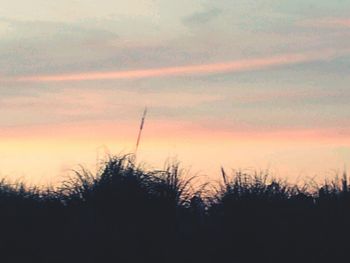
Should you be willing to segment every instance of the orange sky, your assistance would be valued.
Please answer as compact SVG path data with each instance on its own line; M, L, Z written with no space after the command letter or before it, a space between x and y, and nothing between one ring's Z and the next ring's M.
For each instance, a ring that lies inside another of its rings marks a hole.
M220 179L219 169L221 165L227 168L259 170L268 169L276 176L287 177L291 180L316 176L322 178L335 175L335 170L340 170L348 163L346 158L348 153L341 150L350 146L350 137L337 135L335 130L321 131L311 130L260 132L253 131L229 132L199 127L191 123L181 122L166 123L148 120L143 131L138 157L139 162L146 162L148 167L161 168L167 159L175 157L180 160L185 168L191 168L191 172L209 176L207 180L216 180ZM10 133L4 129L1 134L0 147L0 163L2 175L12 178L24 178L30 182L41 183L56 183L69 173L71 169L76 169L80 163L95 171L97 159L101 159L106 153L121 154L132 152L136 141L138 122L134 121L121 124L111 124L103 122L73 126L69 125L43 126L39 127L10 129Z

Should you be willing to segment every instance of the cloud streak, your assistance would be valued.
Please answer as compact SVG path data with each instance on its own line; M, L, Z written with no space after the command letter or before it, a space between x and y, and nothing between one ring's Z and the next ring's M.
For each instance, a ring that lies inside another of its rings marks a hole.
M203 12L198 12L184 18L183 20L184 24L189 25L202 25L205 23L206 23L219 16L222 12L220 9L214 8Z
M196 75L205 75L223 73L230 73L248 71L267 69L277 67L317 61L328 60L340 56L340 53L328 50L307 53L301 54L289 54L260 58L247 59L232 61L221 63L190 65L145 69L115 71L87 72L70 74L52 75L44 75L22 76L11 78L3 78L2 81L27 82L54 82L77 81L100 80L126 80L150 78Z
M350 18L327 18L323 19L313 20L308 20L300 23L301 25L308 26L318 27L337 28L350 28Z
M333 24L346 27L350 28L350 18L348 19L336 19L332 21Z

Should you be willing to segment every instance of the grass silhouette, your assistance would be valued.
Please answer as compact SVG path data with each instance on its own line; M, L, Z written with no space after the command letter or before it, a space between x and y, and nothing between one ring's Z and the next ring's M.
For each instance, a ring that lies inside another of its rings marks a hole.
M27 186L21 183L12 184L4 179L0 183L0 222L2 227L0 237L1 262L41 262L45 263L58 262L124 262L263 262L329 262L346 261L348 257L348 241L350 234L350 196L347 176L319 185L291 185L284 181L274 179L265 174L237 172L230 176L222 169L223 182L216 188L206 184L199 187L192 187L196 177L186 177L177 162L170 163L162 170L149 171L136 165L132 156L109 157L97 174L93 174L86 169L82 168L55 188L44 189Z

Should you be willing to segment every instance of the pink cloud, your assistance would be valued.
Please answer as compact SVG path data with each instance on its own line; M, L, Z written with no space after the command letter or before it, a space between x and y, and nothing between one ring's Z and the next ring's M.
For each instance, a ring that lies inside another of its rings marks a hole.
M332 24L340 26L349 27L350 27L350 18L348 19L335 19L329 22Z
M264 69L286 65L290 65L314 61L325 60L330 59L337 55L336 53L328 50L325 51L302 54L288 54L261 58L245 59L220 63L204 64L157 68L119 71L93 72L87 72L70 74L54 75L41 75L17 77L12 79L7 79L7 81L28 82L51 82L74 81L99 80L107 80L111 79L115 80L126 79L133 79L150 78L172 76L197 75L203 75L219 73L239 72L246 71Z
M303 26L321 27L334 28L350 28L350 18L325 18L321 19L313 20L308 20L300 22L299 24Z

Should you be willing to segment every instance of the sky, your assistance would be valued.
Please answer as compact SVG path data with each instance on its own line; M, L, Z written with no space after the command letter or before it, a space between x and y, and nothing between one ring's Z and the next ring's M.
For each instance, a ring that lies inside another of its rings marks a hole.
M274 175L296 180L308 178L333 176L350 165L350 2L346 0L190 0L131 0L127 1L111 0L52 0L10 1L0 0L0 177L21 178L31 182L52 183L83 165L93 170L106 153L125 154L134 151L141 115L147 105L148 111L137 159L151 167L161 167L168 158L178 158L186 168L215 180L219 178L221 165L229 169L268 170Z

